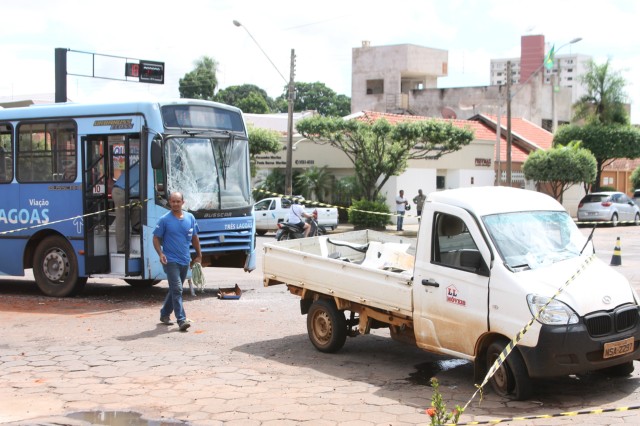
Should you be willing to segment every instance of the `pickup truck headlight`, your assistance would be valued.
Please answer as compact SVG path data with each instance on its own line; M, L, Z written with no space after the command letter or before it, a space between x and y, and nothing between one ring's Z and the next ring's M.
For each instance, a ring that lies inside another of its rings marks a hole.
M579 319L576 313L568 306L562 302L554 299L546 307L543 312L540 313L537 319L540 323L548 325L565 325L578 323ZM527 297L528 306L533 316L536 316L541 309L549 302L550 298L533 294L529 294Z

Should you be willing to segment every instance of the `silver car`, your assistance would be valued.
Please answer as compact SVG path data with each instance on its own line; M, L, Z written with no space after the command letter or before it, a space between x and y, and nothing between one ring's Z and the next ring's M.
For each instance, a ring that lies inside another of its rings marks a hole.
M602 221L611 222L611 226L616 226L621 222L640 224L640 209L636 203L624 193L620 192L598 192L587 194L580 202L578 208L578 221L583 222Z

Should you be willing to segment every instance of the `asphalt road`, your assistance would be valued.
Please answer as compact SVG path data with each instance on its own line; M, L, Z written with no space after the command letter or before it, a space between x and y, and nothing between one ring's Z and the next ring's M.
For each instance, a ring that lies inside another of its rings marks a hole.
M431 388L426 385L430 377L438 377L444 399L449 407L466 404L475 391L470 363L433 355L390 340L385 329L349 340L338 354L323 354L314 350L306 335L306 317L299 314L298 300L282 286L263 288L260 257L257 270L249 275L241 271L205 269L206 291L192 296L185 290L185 310L194 323L187 333L179 333L175 324L168 326L158 323L159 309L167 289L165 281L152 289L136 289L116 280L90 280L82 296L66 299L42 297L31 277L0 279L0 318L3 328L0 339L0 424L104 424L167 425L187 423L194 425L383 425L428 424L430 420L423 412L430 404ZM509 402L489 393L473 400L460 420L467 422L605 408L636 406L640 400L640 364L636 362L636 370L630 378L613 379L597 374L537 381L533 398L525 402ZM618 236L621 241L621 265L614 268L627 277L640 294L640 227L597 228L593 237L598 256L609 264ZM640 410L504 423L543 425L640 423ZM221 300L216 297L217 289L237 285L244 291L240 300ZM273 233L257 239L259 254L263 243L273 239Z

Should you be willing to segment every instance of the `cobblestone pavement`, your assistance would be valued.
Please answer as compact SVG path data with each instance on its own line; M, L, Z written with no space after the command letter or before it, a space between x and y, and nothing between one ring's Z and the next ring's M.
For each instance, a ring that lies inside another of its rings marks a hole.
M3 328L0 340L0 423L13 425L88 424L95 422L73 418L70 413L100 413L112 424L191 425L397 425L429 424L430 418L423 412L429 405L432 391L426 384L431 376L437 377L447 406L464 405L475 391L471 363L438 356L392 341L384 329L350 340L338 354L324 354L315 350L306 336L306 317L299 314L298 299L288 293L283 285L264 289L260 270L250 273L206 269L207 289L194 297L185 292L185 310L194 323L187 333L178 332L176 324L168 326L158 322L159 309L167 288L165 281L152 289L137 289L115 280L91 279L82 296L71 299L46 298L39 293L31 278L0 280L0 318ZM534 398L525 402L509 402L489 392L472 402L460 420L466 422L604 408L634 406L640 404L640 375L637 371L629 378L611 379L597 373L536 382ZM622 265L616 268L630 279L637 290L640 286L640 227L598 228L594 237L599 256L609 263L617 236L621 236ZM640 423L640 411L623 412L504 423L544 425ZM245 291L239 300L221 300L215 297L217 287L231 287L236 283ZM128 411L139 413L146 419L135 423L124 423ZM271 234L259 238L259 244L273 239Z

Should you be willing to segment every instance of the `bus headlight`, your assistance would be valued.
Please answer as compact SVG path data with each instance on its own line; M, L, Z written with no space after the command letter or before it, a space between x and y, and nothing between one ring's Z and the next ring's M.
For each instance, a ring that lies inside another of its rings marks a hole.
M578 323L579 319L577 315L572 309L562 302L555 299L549 303L550 298L533 294L528 294L527 299L528 305L531 312L534 317L538 315L537 319L540 323L548 325L565 325ZM539 313L543 308L545 307L543 312Z

